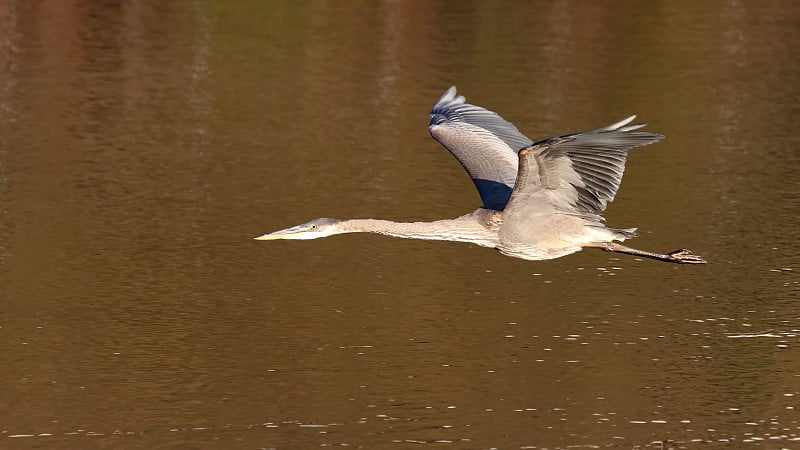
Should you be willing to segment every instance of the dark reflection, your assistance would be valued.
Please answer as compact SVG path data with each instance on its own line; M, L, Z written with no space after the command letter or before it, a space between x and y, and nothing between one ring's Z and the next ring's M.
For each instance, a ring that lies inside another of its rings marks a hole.
M800 10L792 3L767 4L672 2L648 9L619 4L346 3L180 2L32 2L19 0L0 3L0 350L3 409L14 412L0 428L0 444L53 447L181 445L309 448L329 444L391 449L422 442L438 446L565 448L570 446L681 447L697 442L772 443L789 449L798 437L797 404L797 261L798 156L795 132L800 62L795 56ZM252 236L320 216L428 220L459 215L480 202L459 165L427 135L428 109L452 83L473 101L502 113L533 139L589 128L634 113L668 137L663 143L631 153L621 190L607 212L610 225L640 227L637 246L662 249L685 244L713 262L699 271L588 251L542 263L515 260L475 246L351 235L316 241L259 245Z

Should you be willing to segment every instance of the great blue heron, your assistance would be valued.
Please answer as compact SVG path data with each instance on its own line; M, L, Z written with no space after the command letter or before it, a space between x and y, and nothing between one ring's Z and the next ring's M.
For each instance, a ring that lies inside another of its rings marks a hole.
M704 264L706 260L686 249L661 254L629 248L617 242L635 236L636 228L620 229L606 227L601 213L614 198L620 184L629 150L659 141L662 135L636 130L646 125L629 125L635 116L596 130L560 136L533 142L498 114L466 102L453 86L442 95L430 113L429 131L461 164L471 177L483 202L482 207L459 218L429 222L402 223L372 219L316 219L303 224L259 236L256 240L295 239L314 239L344 233L369 232L404 238L466 242L497 249L505 255L528 260L543 260L561 257L589 247L681 264Z

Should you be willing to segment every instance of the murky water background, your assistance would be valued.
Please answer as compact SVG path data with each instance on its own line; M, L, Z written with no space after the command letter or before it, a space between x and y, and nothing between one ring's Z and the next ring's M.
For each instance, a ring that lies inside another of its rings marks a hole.
M800 58L800 8L795 2L535 3L411 2L7 1L0 8L0 448L550 448L800 448L800 308L798 303L800 176ZM524 262L475 246L357 234L306 242L255 242L252 236L322 216L429 220L458 216L479 206L478 197L456 161L427 135L428 110L452 83L472 102L499 111L533 139L603 126L636 112L667 140L631 153L622 189L606 215L611 226L640 228L634 247L664 251L686 246L708 258L709 266L676 266L589 250L554 261Z

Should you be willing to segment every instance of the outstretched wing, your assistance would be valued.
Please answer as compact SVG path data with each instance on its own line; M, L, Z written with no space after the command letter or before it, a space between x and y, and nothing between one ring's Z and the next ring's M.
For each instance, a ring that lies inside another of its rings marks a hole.
M528 199L536 198L541 207L550 206L559 212L579 215L601 221L600 215L614 198L621 182L628 150L662 140L662 135L641 131L633 131L646 125L628 125L636 116L632 116L624 120L604 128L546 139L532 144L519 152L519 172L516 184L508 208L537 208Z
M466 103L463 96L457 95L455 85L445 92L433 108L430 114L429 130L433 138L442 144L461 164L471 177L481 197L483 208L501 210L505 207L514 186L518 170L518 159L517 152L524 147L530 146L533 142L521 133L516 127L497 114L481 107Z

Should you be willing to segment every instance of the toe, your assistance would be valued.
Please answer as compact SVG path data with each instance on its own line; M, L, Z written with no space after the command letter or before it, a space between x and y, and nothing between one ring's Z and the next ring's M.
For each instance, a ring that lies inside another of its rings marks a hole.
M707 264L707 261L701 256L693 254L690 250L686 249L681 249L668 253L674 262L682 264Z

